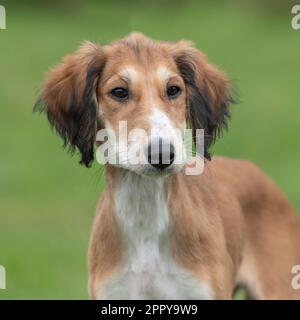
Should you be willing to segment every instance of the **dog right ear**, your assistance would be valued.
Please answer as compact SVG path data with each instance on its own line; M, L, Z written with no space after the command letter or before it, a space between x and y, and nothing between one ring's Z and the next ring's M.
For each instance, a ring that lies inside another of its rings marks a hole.
M194 47L191 42L181 41L174 43L166 43L172 55L186 85L187 89L187 120L191 125L193 132L195 138L197 129L204 129L204 155L206 159L211 160L210 147L212 144L221 133L223 128L227 129L227 122L230 116L229 105L234 102L231 86L231 82L224 73L215 66L208 62L205 55Z
M69 146L72 152L77 148L81 154L81 162L79 163L89 167L94 157L94 145L97 129L98 107L96 92L96 86L105 62L104 50L99 46L89 42L85 42L74 54L65 56L62 63L53 68L48 74L42 86L41 95L34 107L34 111L38 111L45 112L52 127L54 127L64 141L64 146Z

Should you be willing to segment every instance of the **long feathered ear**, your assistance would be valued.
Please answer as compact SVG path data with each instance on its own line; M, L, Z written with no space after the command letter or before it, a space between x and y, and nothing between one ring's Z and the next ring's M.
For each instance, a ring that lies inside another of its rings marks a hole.
M72 152L77 148L81 154L81 162L79 163L89 167L94 157L94 145L97 127L97 118L98 114L97 107L97 99L95 90L105 59L103 51L101 47L89 42L85 42L74 54L65 56L62 63L53 68L48 74L42 86L41 95L34 108L34 111L42 111L46 113L51 126L55 128L64 141L64 146L68 146Z
M209 150L210 146L220 134L222 129L227 127L227 121L230 116L229 106L233 101L230 87L230 82L223 73L214 66L208 63L204 54L194 48L190 42L180 41L172 46L172 53L178 68L187 86L187 120L191 125L193 132L195 138L196 129L204 129L204 157L210 161L211 157Z

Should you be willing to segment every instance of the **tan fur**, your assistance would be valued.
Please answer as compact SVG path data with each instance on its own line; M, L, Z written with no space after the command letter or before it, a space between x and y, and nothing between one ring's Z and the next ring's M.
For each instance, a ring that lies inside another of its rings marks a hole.
M84 93L84 89L86 84L86 71L90 63L95 60L99 65L104 63L104 56L101 47L89 42L85 42L79 50L74 54L65 56L62 63L54 68L49 72L43 85L43 89L41 97L43 100L47 101L48 110L54 117L60 117L63 112L67 112L66 108L70 104L71 94L74 88L76 88L76 98L81 99Z
M279 190L257 167L246 161L216 157L210 162L206 162L204 173L194 176L185 175L184 171L168 176L165 181L171 225L170 235L172 247L172 255L177 264L194 275L197 279L206 281L212 286L215 299L230 299L237 284L244 284L255 297L261 299L288 299L297 297L297 292L291 288L291 270L293 266L300 263L300 227L293 210ZM203 54L194 48L191 43L184 41L173 43L154 41L135 32L128 37L105 46L99 46L89 43L84 44L75 54L66 57L62 63L51 71L43 87L42 98L46 103L48 116L59 130L65 130L59 121L68 114L72 91L78 101L84 98L88 65L94 64L99 74L92 84L95 88L94 98L97 103L97 119L91 119L98 124L98 129L109 123L117 134L119 121L128 120L129 130L135 128L150 129L148 118L153 109L157 108L167 114L177 128L181 129L188 114L187 105L191 87L183 78L181 69L188 65L195 72L195 85L203 94L210 108L213 128L212 135L223 125L230 97L230 83L222 72L208 62ZM99 296L106 279L121 266L125 250L116 216L114 194L119 175L125 170L108 164L105 167L105 188L97 207L91 235L88 255L89 275L89 290L91 299ZM114 87L128 87L134 94L133 98L125 104L112 99L109 94ZM166 80L182 88L182 94L176 99L170 100L165 97ZM83 137L88 140L94 139L95 131ZM85 123L81 121L78 132L85 127ZM75 144L67 131L65 137ZM167 70L167 80L161 70ZM76 134L76 139L82 141L80 134ZM84 102L79 108L87 108Z
M122 245L118 226L114 213L113 187L114 189L113 183L116 173L113 168L107 167L107 176L113 179L106 179L106 192L102 194L97 207L96 214L93 225L88 254L89 270L90 277L89 278L89 292L91 298L95 298L95 293L102 289L97 287L97 283L101 282L107 276L116 268L122 257Z
M298 247L300 240L300 231L299 224L293 211L286 200L270 180L253 165L249 161L234 160L218 157L214 157L211 163L206 164L205 172L200 176L187 176L181 173L168 178L168 197L172 220L172 240L174 257L180 265L202 279L208 279L212 284L216 293L216 298L223 299L230 299L235 286L239 283L245 284L258 299L284 299L297 298L297 291L291 288L291 268L300 262L300 251ZM90 285L91 297L95 297L95 284L118 266L122 256L122 243L117 241L118 237L116 221L107 222L114 217L113 204L111 200L111 183L108 183L102 196L97 210L90 243L89 256ZM110 168L107 175L110 179L122 169ZM250 272L243 274L244 265L249 262Z
M168 48L160 45L147 38L135 34L129 38L104 47L107 58L107 62L101 75L98 90L98 94L100 98L100 108L105 120L112 124L117 133L119 121L130 119L128 130L139 127L148 131L148 124L145 120L146 116L150 113L152 106L158 106L165 112L167 112L179 128L182 124L185 116L184 100L185 102L185 92L178 100L171 102L167 102L162 91L162 80L157 75L157 69L161 66L167 66L173 74L172 84L179 84L184 88L183 80L178 75L178 70L176 65ZM112 88L124 85L134 89L135 93L135 98L123 108L119 103L113 101L107 97L107 94ZM120 72L127 68L131 68L136 71L138 76L137 81L125 81Z

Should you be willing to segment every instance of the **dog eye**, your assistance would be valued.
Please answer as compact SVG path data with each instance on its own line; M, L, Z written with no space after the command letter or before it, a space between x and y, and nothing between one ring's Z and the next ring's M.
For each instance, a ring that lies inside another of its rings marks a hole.
M169 98L169 99L173 99L179 96L181 92L181 88L177 86L169 86L167 89L167 94Z
M129 97L129 91L127 89L120 87L113 89L110 93L111 96L117 100L122 101L124 101L128 99Z

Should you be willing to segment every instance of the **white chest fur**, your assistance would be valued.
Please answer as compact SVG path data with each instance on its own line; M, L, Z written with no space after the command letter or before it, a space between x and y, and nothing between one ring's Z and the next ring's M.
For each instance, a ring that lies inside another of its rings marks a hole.
M151 178L141 177L133 173L127 172L123 176L118 183L118 187L115 193L115 202L117 218L123 233L123 240L125 244L125 250L124 259L121 270L119 270L107 280L103 293L105 299L211 299L211 294L210 289L207 283L201 282L190 274L178 267L172 259L169 240L169 215L164 187L164 182L163 178Z

